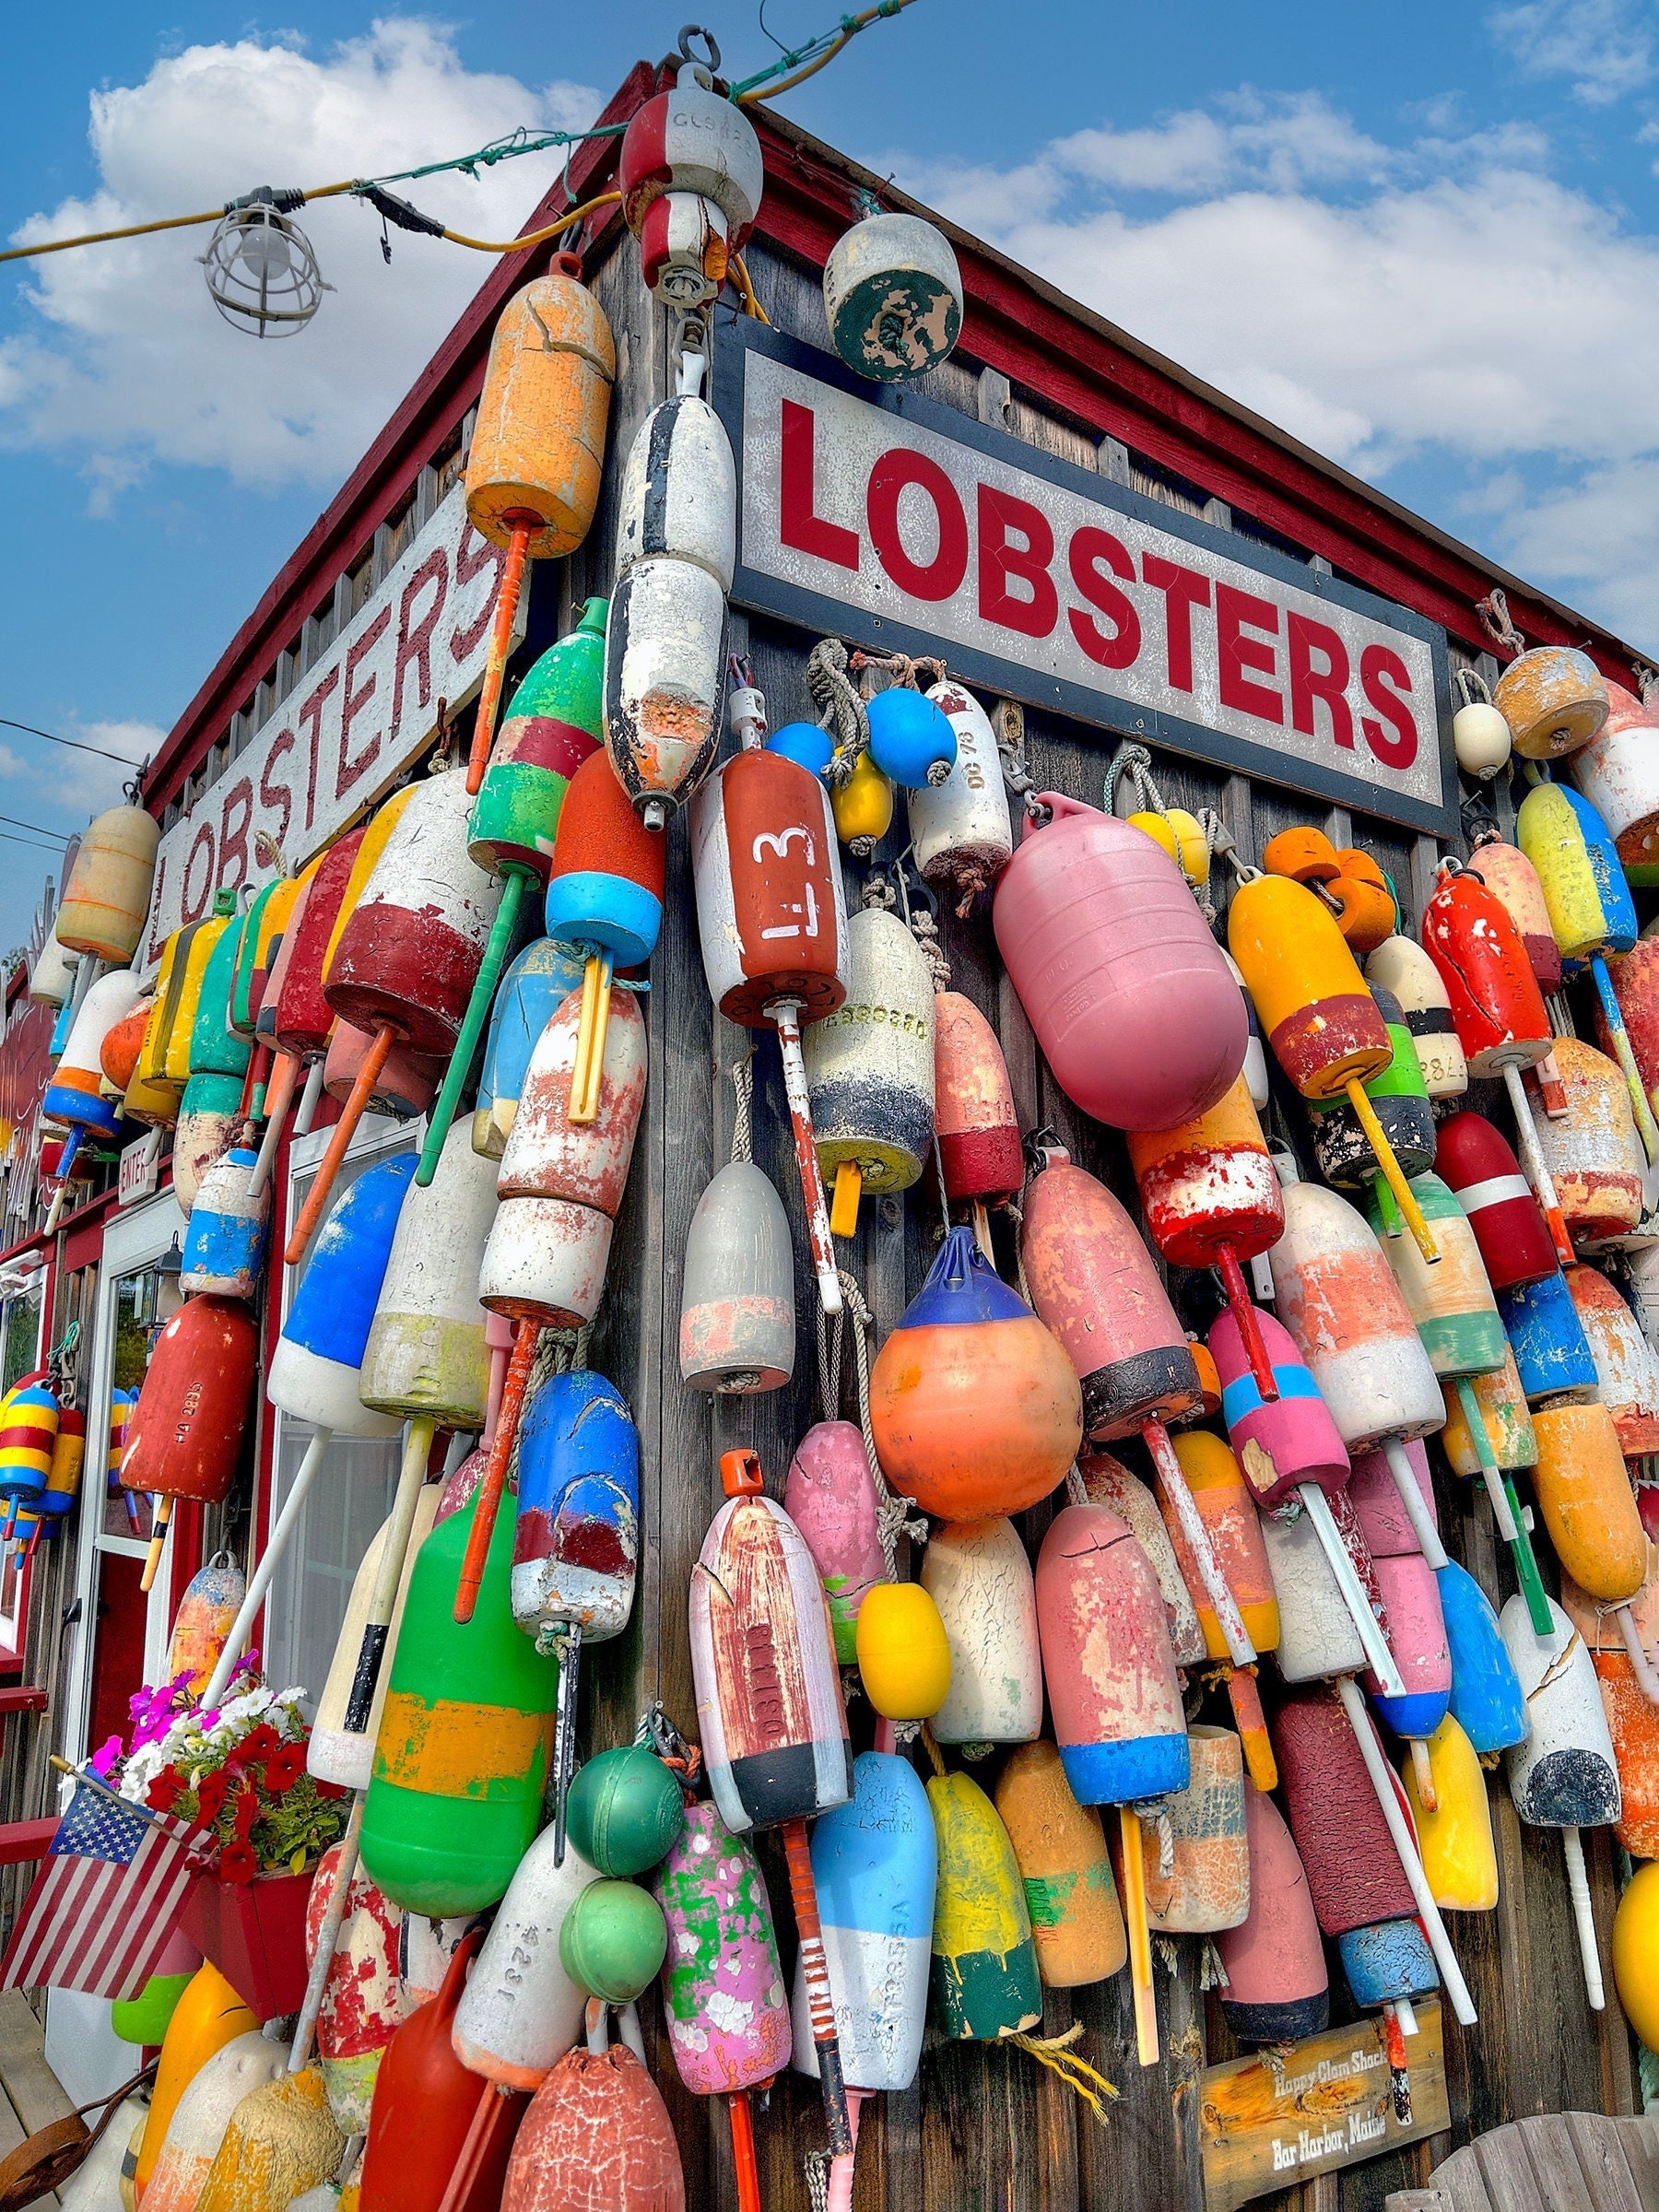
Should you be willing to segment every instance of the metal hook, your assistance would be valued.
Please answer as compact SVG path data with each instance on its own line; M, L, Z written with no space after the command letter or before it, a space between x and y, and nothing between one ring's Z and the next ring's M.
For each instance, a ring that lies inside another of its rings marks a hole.
M681 62L705 66L712 72L717 72L721 65L721 49L712 32L706 26L691 23L681 27L677 42ZM701 60L692 52L691 41L701 39L706 50L706 56Z

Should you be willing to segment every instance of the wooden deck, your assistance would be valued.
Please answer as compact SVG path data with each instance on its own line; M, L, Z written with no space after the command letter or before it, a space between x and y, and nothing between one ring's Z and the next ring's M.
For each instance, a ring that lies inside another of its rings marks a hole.
M1499 2127L1460 2148L1434 2171L1426 2188L1390 2194L1386 2212L1659 2212L1659 2122L1650 2116L1613 2119L1595 2114L1569 2112L1528 2118Z
M20 1991L0 1992L0 2159L7 2155L35 2131L69 2114L73 2108L69 2099L46 2063L43 2026ZM38 2206L57 2206L60 2200L55 2193L33 2200Z

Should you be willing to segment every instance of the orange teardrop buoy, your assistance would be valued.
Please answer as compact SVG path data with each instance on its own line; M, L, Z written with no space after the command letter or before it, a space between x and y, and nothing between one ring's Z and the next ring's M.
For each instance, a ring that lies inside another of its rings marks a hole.
M678 2149L665 2106L649 2074L630 2051L619 2044L599 2052L579 2049L560 2059L534 2098L516 2139L501 2200L501 2212L684 2212L685 2190Z

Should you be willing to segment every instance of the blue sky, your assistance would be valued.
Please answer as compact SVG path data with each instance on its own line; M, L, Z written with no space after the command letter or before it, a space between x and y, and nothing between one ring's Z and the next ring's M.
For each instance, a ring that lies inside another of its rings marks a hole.
M787 112L1423 512L1659 653L1659 8L1623 0L1220 4L1176 0L1157 10L1074 0L919 0L781 103ZM335 290L304 335L260 347L222 326L200 286L200 231L0 268L0 715L139 755L171 721L484 274L481 258L402 237L387 269L368 212L341 201L303 217ZM287 0L277 18L202 6L140 10L91 0L69 15L22 13L7 27L12 99L0 147L0 232L43 236L207 206L262 182L313 183L466 149L516 124L583 122L636 58L667 50L685 10L498 5L432 14ZM64 833L121 782L116 767L0 728L0 813ZM542 157L418 188L419 204L477 234L510 234L554 173ZM20 936L53 856L26 842L0 844L0 947ZM734 73L755 69L771 51L749 1L713 22ZM768 0L767 22L785 41L830 21L832 0Z

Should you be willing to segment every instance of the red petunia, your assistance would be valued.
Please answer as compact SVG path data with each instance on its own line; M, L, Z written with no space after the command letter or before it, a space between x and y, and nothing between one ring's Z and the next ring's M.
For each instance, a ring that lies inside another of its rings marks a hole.
M215 1870L220 1879L240 1885L251 1884L258 1870L257 1856L250 1843L240 1840L226 1844L218 1853Z
M238 1754L241 1761L260 1761L266 1759L282 1746L284 1739L273 1726L266 1723L262 1722L253 1729L241 1744Z
M259 1816L259 1802L257 1793L249 1785L240 1791L235 1802L232 1823L238 1838L246 1839Z
M229 1794L229 1779L223 1771L217 1771L204 1775L198 1786L198 1825L210 1826L217 1818Z
M347 1794L347 1787L324 1781L317 1781L316 1787L319 1796L325 1799L334 1800L341 1798Z
M163 1811L170 1810L182 1794L184 1787L182 1778L173 1767L168 1767L156 1775L147 1790L146 1803L152 1808Z
M267 1761L265 1779L267 1790L274 1794L281 1794L292 1787L305 1771L306 1760L305 1747L300 1744L284 1744Z

